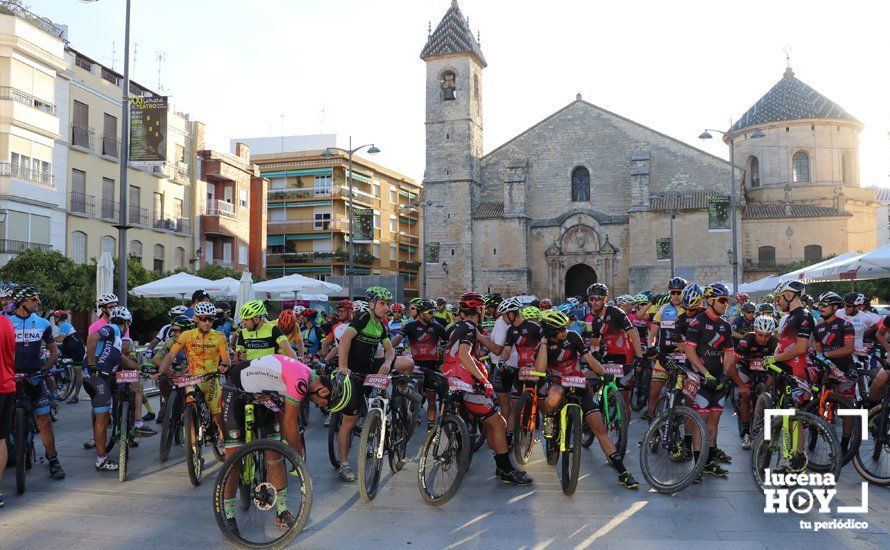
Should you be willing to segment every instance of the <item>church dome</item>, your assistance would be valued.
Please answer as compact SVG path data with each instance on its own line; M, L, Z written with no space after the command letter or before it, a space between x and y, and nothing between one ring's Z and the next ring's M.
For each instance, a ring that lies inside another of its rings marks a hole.
M729 133L732 134L749 127L760 126L775 122L811 119L821 119L842 120L860 124L858 120L838 105L795 77L794 72L788 66L781 80L777 83L762 97L730 128Z

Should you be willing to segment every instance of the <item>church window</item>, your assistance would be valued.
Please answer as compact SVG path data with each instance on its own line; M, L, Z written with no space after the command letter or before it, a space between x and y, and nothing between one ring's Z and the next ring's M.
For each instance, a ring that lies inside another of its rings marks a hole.
M473 81L474 83L474 97L478 100L480 94L479 83L479 79L478 75L474 75Z
M804 259L807 261L822 261L822 247L819 245L807 245L804 249Z
M442 99L446 101L456 100L456 74L452 71L445 71L442 75L441 79Z
M572 202L583 202L590 201L590 175L588 169L582 166L578 166L572 171L571 184Z
M770 267L771 266L775 266L776 262L775 251L775 247L771 246L762 246L758 248L758 263L762 266Z
M497 253L497 251L495 247L493 250L493 255L496 255Z
M844 153L841 158L842 185L851 185L853 180L852 175L852 165L849 153Z
M809 158L806 152L801 151L793 154L793 164L792 181L795 183L810 182Z
M750 164L750 182L752 187L760 187L760 176L759 161L757 157L751 157Z

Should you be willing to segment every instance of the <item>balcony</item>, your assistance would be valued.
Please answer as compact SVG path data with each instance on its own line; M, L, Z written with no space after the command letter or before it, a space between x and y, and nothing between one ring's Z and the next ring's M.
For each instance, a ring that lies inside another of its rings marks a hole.
M342 261L341 259L335 257L334 252L306 252L304 253L271 253L266 255L266 261L267 265L279 266L289 264L322 264L327 265Z
M128 206L128 223L149 227L149 214L147 208L141 208L137 206Z
M348 218L344 217L337 217L330 220L293 220L267 221L268 233L298 233L321 232L348 232L349 225Z
M419 246L419 237L414 235L409 234L404 232L398 232L397 236L397 240L399 243L406 244L413 246Z
M8 14L20 19L56 38L60 39L64 39L64 30L60 27L54 24L48 18L37 15L19 4L8 1L2 1L0 4L0 14Z
M95 215L95 200L94 196L77 192L69 192L69 211L72 213L93 216Z
M119 158L120 146L120 140L116 139L116 136L110 136L102 135L102 155L117 158Z
M0 253L19 254L29 249L37 249L45 252L49 252L53 250L52 246L48 244L37 243L14 240L2 239L0 242Z
M56 106L49 102L36 97L16 88L5 86L0 86L0 100L11 100L28 106L51 115L56 116Z
M153 223L152 227L156 229L183 234L188 234L190 226L188 218L167 218L157 212L154 212L153 217Z
M180 161L176 161L174 165L173 172L173 180L179 183L188 183L190 180L189 169L189 165L185 163Z
M92 150L94 149L94 137L95 133L94 129L79 125L75 123L71 123L71 145L82 148Z
M419 270L421 266L421 262L400 260L398 262L398 269L401 270L411 271L415 271L415 272Z
M52 186L52 174L48 171L36 170L8 162L0 162L0 177L5 176L40 184L47 186Z
M333 188L329 186L325 187L290 188L282 189L269 189L267 192L267 197L269 201L284 200L299 200L323 198L330 198L333 194Z
M205 258L205 264L211 265L209 264L217 265L231 269L236 269L237 265L233 260L229 259L229 260L217 258Z
M100 212L99 214L100 218L107 220L117 220L119 215L119 202L107 199L102 199L100 202Z
M237 219L236 209L234 204L229 202L215 199L212 199L207 201L205 208L204 214L211 216L222 216L234 219Z

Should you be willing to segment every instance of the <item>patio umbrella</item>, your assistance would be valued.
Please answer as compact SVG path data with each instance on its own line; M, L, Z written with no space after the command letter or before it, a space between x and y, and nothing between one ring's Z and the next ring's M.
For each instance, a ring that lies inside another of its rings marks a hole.
M292 274L280 278L258 283L253 287L255 291L265 293L268 299L293 299L293 293L323 295L328 295L342 291L342 286L306 277L298 274Z
M173 275L137 287L131 290L130 294L141 297L163 297L178 298L183 300L191 296L194 291L200 289L205 289L213 285L213 281L184 272L180 272Z
M236 297L240 284L239 280L229 277L225 277L215 281L205 289L214 297L217 298L229 298Z
M245 270L241 277L237 291L237 298L234 318L236 322L241 322L240 311L245 302L256 300L251 272Z
M111 253L106 251L102 253L97 264L96 277L96 286L97 298L102 295L114 292L114 265Z

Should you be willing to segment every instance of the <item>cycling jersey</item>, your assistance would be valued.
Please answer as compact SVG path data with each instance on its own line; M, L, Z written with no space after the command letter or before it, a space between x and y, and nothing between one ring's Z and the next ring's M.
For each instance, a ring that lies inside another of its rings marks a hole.
M323 332L319 326L313 323L312 325L303 327L301 333L302 337L307 353L312 354L317 354L320 350L321 346L321 342L323 339Z
M635 354L627 332L634 329L624 311L614 306L605 306L602 311L602 315L592 314L592 339L602 338L601 345L605 350L605 354L611 356L625 356L625 363L632 363Z
M155 337L159 342L164 343L170 338L171 334L172 324L166 324L159 330Z
M836 313L836 317L849 321L852 325L855 332L855 337L854 350L857 355L866 355L867 353L864 342L864 335L866 331L881 321L881 316L870 312L862 311L857 311L852 315L847 314L843 309L839 309Z
M91 324L88 328L88 336L89 336L96 332L101 328L109 324L108 320L101 316L98 320ZM126 333L122 335L123 340L131 340L130 335L129 328Z
M542 331L540 325L530 320L525 320L519 325L510 327L505 344L517 350L518 356L518 367L533 367L535 363L536 353L542 337Z
M548 371L558 377L567 376L583 376L583 372L579 364L579 359L590 351L585 345L581 336L574 332L568 331L565 339L550 338L547 342L547 359Z
M346 331L352 331L355 335L351 341L348 358L349 369L360 374L368 374L375 371L374 357L378 346L390 341L389 334L381 321L375 318L370 311L365 311L351 321Z
M652 323L641 312L636 314L629 314L628 317L632 325L637 329L641 343L643 343L647 341L649 330Z
M329 331L328 338L331 338L336 345L339 345L340 340L348 327L350 323L346 322L337 322L330 327Z
M464 366L458 357L458 353L461 345L469 345L471 356L475 357L478 352L477 327L472 321L464 320L456 323L452 326L447 336L446 353L442 371L446 376L455 377L472 384L477 380ZM487 371L481 363L476 362L476 367L487 377Z
M682 307L671 304L666 304L656 311L652 318L652 322L657 328L657 332L656 345L661 353L672 353L676 351L676 344L682 341L682 333L677 330L676 324L677 318L685 312Z
M454 316L449 310L445 310L440 312L436 311L434 314L434 320L440 323L443 327L447 327L454 322Z
M496 319L493 327L490 332L492 342L500 346L504 346L506 342L508 332L511 327L504 319L502 315ZM507 366L514 367L518 366L518 353L516 349L512 348L510 356L506 361Z
M400 333L407 339L413 360L417 363L430 362L440 362L439 343L445 339L445 330L439 323L433 322L425 324L419 321L411 321L403 326Z
M213 329L203 334L200 329L196 328L181 333L176 342L184 349L188 362L189 372L195 374L203 374L217 372L220 361L228 364L229 360L228 347L224 336ZM246 346L248 350L248 357L253 348Z
M815 328L814 338L817 349L823 353L837 350L843 348L847 340L855 340L856 336L854 327L852 323L842 318L836 316L830 321L826 320ZM829 360L843 371L848 372L853 365L852 354L844 357L836 357Z
M233 323L231 319L227 319L221 323L214 322L214 330L223 334L227 341L230 338L233 327Z
M724 352L733 351L732 330L730 324L721 317L712 317L709 312L703 312L692 319L688 320L685 344L695 349L697 355L711 375L719 378L723 373L723 364Z
M779 345L775 354L780 354L796 345L798 338L804 338L808 340L812 337L814 321L810 314L806 311L804 307L800 306L781 318L779 325ZM805 353L786 362L792 367L794 376L805 378L806 374L807 358Z
M59 335L63 337L63 338L68 336L72 334L76 334L76 331L72 323L65 321L59 325Z
M236 340L236 350L246 350L247 360L249 361L266 355L270 355L276 352L278 348L282 343L287 342L287 338L280 328L268 322L264 322L256 331L250 331L243 327L238 330Z
M171 350L172 346L177 343L172 339L165 341L160 348L155 348L158 350L155 356L162 360ZM184 349L180 350L173 360L174 368L187 366L188 362Z
M309 385L316 376L314 371L301 362L286 356L277 354L272 354L255 359L233 370L229 375L231 383L244 391L254 393L261 393L265 391L273 391L277 392L293 403L300 403L305 397L308 392Z
M387 326L389 333L391 339L395 337L400 332L403 325L403 322L401 318L398 319L394 318L389 320Z
M743 335L753 331L754 327L755 317L753 317L749 320L745 319L744 315L740 315L732 321L732 325L733 331Z
M42 369L43 363L41 356L41 351L44 344L48 345L54 341L51 325L47 320L33 313L23 318L14 313L10 314L4 313L13 326L16 336L15 363L15 372L24 373L33 373Z
M113 373L119 366L122 353L122 338L119 326L112 324L108 324L98 329L99 340L96 347L96 356L97 358L95 366L100 372L107 375Z
M778 341L774 336L771 336L766 344L762 345L757 342L755 333L749 332L744 335L735 346L735 354L737 358L746 362L753 360L758 360L774 354Z

